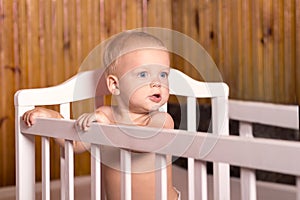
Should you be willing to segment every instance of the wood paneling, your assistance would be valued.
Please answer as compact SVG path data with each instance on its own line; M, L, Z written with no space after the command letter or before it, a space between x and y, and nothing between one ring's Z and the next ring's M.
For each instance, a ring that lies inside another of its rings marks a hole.
M214 0L210 1L200 0L90 0L84 1L80 0L0 0L0 93L1 97L0 108L0 186L11 185L15 183L14 158L14 121L13 94L18 90L24 88L44 87L58 84L77 73L83 60L94 47L107 38L123 30L146 26L152 26L172 29L186 34L201 44L209 53L217 65L222 75L222 79L230 85L230 98L249 100L254 100L288 104L300 104L300 0ZM172 65L195 78L201 79L194 68L182 58L173 56ZM76 175L89 173L89 153L75 156ZM59 162L59 146L52 142L51 161ZM51 178L59 178L59 165L53 163ZM92 108L77 106L77 114ZM38 162L37 179L40 180L40 162ZM193 49L185 48L186 53L191 54L195 53ZM39 158L40 145L37 144L37 158Z

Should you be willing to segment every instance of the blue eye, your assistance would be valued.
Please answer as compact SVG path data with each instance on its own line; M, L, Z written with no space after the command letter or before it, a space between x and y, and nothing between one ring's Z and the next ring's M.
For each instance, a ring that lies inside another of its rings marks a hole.
M138 73L138 77L143 78L147 77L148 75L148 73L144 71L145 72L142 72Z
M168 73L166 72L161 72L160 75L161 78L167 78L168 77Z

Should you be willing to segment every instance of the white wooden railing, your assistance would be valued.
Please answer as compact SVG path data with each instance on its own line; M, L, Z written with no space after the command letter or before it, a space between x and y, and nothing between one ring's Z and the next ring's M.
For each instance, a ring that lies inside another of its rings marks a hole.
M100 162L100 150L99 145L111 145L103 135L114 132L110 135L118 136L113 145L121 148L121 163L122 171L130 171L130 153L122 149L131 149L149 151L157 153L157 163L164 167L166 160L165 155L172 155L189 157L189 199L207 199L207 175L204 157L199 151L201 141L213 149L220 135L228 135L228 97L229 91L227 85L223 83L203 83L192 79L181 72L172 69L169 76L170 94L187 97L188 114L188 131L170 130L163 130L154 140L136 142L120 133L120 127L95 124L90 131L80 136L74 130L74 121L68 120L62 120L41 119L32 127L26 127L20 118L26 111L38 105L48 105L59 104L61 114L67 119L70 115L70 102L82 100L95 97L95 91L99 97L107 94L107 90L102 86L103 90L98 91L99 78L104 71L99 70L84 72L60 85L48 88L23 90L15 93L16 121L16 147L17 199L34 199L35 170L34 149L34 135L42 135L43 189L43 199L50 199L49 182L49 137L66 139L65 145L61 160L61 199L74 199L73 154L72 141L81 141L91 143L92 161L91 175L92 179L92 199L100 199L100 181L101 177ZM213 126L213 136L208 136L204 134L199 137L196 132L196 98L212 98ZM230 196L229 177L229 165L217 159L214 163L214 198L228 200ZM167 199L166 168L160 167L156 182L156 198L161 199ZM122 198L127 200L131 199L131 175L124 173L121 186ZM133 134L148 134L155 129L142 127L122 127ZM172 144L155 152L155 145L163 145L172 140ZM195 174L200 175L202 179L194 178ZM194 146L195 150L190 150L189 145ZM196 189L200 185L201 191ZM100 129L100 133L94 133Z
M291 129L298 130L298 139L299 137L299 110L298 106L294 105L278 105L269 103L237 101L238 100L229 100L229 115L230 119L237 120L239 121L239 136L247 138L253 138L253 124L256 123L266 125L279 127ZM256 191L256 183L255 168L242 167L240 172L242 200L255 200L257 196ZM282 151L277 152L274 148L274 153L273 157L277 158L281 163L277 163L283 165L289 165L293 163L300 168L300 163L293 161L294 157L290 154L286 154ZM300 200L300 181L299 176L296 179L297 189L297 200ZM289 157L290 161L283 161L284 159ZM291 172L288 171L284 173L290 174ZM258 153L257 156L261 156Z
M241 182L242 194L241 200L256 199L256 183L254 169L259 169L295 175L299 183L300 171L300 142L295 142L256 138L252 137L250 123L261 123L273 125L278 125L299 130L299 112L297 107L273 106L269 109L269 104L261 104L233 101L229 101L229 114L230 118L241 121L240 128L241 136L228 136L228 108L227 103L228 89L225 84L215 83L200 83L189 78L177 71L173 70L170 76L170 93L187 97L188 109L187 119L188 123L188 130L160 130L159 134L146 140L131 136L149 135L158 129L142 127L131 127L123 126L122 128L111 125L101 125L96 123L92 125L88 132L80 135L74 127L74 121L67 119L70 115L70 107L69 102L90 98L94 95L100 71L87 72L76 77L76 79L89 80L85 85L79 84L85 90L79 89L74 95L74 79L53 88L20 91L15 96L16 116L16 129L17 199L35 199L35 169L34 151L35 147L34 136L42 136L42 158L43 170L42 174L43 196L44 200L50 199L50 163L49 137L66 139L61 161L61 199L74 199L74 190L73 141L81 141L91 144L91 191L92 199L101 199L101 168L100 145L111 145L111 141L108 141L107 137L114 141L114 146L124 149L129 149L141 151L148 151L156 153L158 163L165 167L166 160L165 155L188 157L188 193L189 199L208 199L206 165L207 161L214 163L214 191L213 198L217 200L222 199L226 200L230 199L229 170L229 165L241 166L242 170ZM66 119L61 120L53 119L37 119L35 126L27 127L20 119L23 113L37 105L48 105L60 104L61 113ZM212 98L212 108L213 134L196 132L196 98ZM166 169L162 167L158 174L156 183L157 199L167 199L166 186ZM123 199L131 199L131 174L124 174L122 187ZM122 170L130 171L130 152L122 150L121 162ZM124 130L132 135L123 134ZM265 114L274 118L263 117ZM300 199L299 193L296 198Z

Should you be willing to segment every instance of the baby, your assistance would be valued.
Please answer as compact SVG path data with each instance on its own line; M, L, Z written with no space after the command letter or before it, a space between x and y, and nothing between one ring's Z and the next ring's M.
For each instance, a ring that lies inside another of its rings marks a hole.
M88 129L92 122L98 122L102 123L143 126L173 129L174 125L172 117L167 113L158 111L159 108L166 103L169 97L168 77L170 69L170 64L168 51L161 41L155 37L147 33L132 31L126 31L116 36L107 46L104 53L103 59L106 70L106 81L108 89L112 95L112 106L102 106L97 108L95 112L81 115L76 122L77 126L84 131ZM155 155L152 153L138 152L132 152L132 199L155 199ZM102 157L102 171L103 199L116 200L121 198L120 190L121 186L120 156L119 149L112 147L101 147ZM27 112L23 116L23 120L29 125L34 124L34 118L39 117L60 118L63 117L54 111L39 107ZM172 165L168 156L167 177L168 199L172 200L179 199L180 195L172 185ZM83 145L75 145L75 151L80 151L84 148Z

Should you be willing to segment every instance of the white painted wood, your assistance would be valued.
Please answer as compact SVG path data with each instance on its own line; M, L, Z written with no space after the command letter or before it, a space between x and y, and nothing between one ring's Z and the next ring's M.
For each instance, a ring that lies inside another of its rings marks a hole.
M122 174L121 177L121 199L124 200L131 200L132 196L131 189L131 155L130 151L124 150L126 149L121 149L120 152L120 166Z
M101 90L97 90L97 85L103 83L101 82L105 80L98 80L103 74L103 69L97 69L99 70L88 71L82 72L78 74L61 84L53 87L32 89L20 90L16 93L15 105L53 105L77 101L95 97L96 90L98 95L105 95L109 93L106 87L102 87ZM211 83L201 82L194 80L183 73L172 68L169 76L170 84L170 93L173 94L185 96L204 97L228 96L229 91L228 86L224 83Z
M60 170L61 188L61 199L66 199L67 189L68 191L67 184L66 173L68 173L65 162L66 164L65 158L66 160L65 154L66 156L64 147L61 147L60 152ZM60 104L60 114L66 119L70 119L70 103L64 103Z
M99 70L88 71L82 72L74 76L68 80L61 84L56 86L45 88L30 89L22 90L18 91L15 95L16 96L15 101L15 105L21 105L19 106L26 105L55 105L82 100L94 97L96 92L97 87L99 80L103 73L103 69L97 69ZM103 90L99 91L98 89L99 94L109 94L106 88L102 86Z
M91 199L94 200L100 200L101 198L101 163L100 146L96 145L91 145Z
M42 137L42 189L42 199L45 200L50 200L50 143L49 138L45 137Z
M188 158L188 199L191 200L195 200L195 170L194 159L192 158Z
M156 154L155 162L156 170L156 194L156 199L165 200L167 200L167 195L168 197L167 190L167 163L166 156L164 155Z
M35 143L34 136L21 133L20 120L21 122L21 116L27 111L35 107L29 106L15 106L15 134L16 156L16 200L26 199L30 199L35 200L35 190L34 192L35 184Z
M187 97L187 130L190 131L196 131L196 98L192 97ZM188 158L188 196L189 200L195 200L195 172L194 159L192 158Z
M229 94L229 90L228 86L224 83L216 82L203 82L197 81L191 78L185 74L175 69L171 69L169 76L169 82L170 94L174 94L188 97L188 96L192 97L201 98L207 98L223 96L228 96Z
M65 140L65 146L64 144L65 152L65 186L66 192L65 196L66 200L74 200L74 157L73 146L73 142L68 140Z
M275 126L279 127L295 129L298 130L299 128L299 109L297 105L283 105L267 103L257 102L242 101L234 100L229 100L229 114L230 118L241 121L245 121L253 123L257 123Z
M158 129L154 128L127 126L120 126L116 127L111 125L106 125L95 123L91 125L90 129L79 137L74 127L74 120L46 119L38 118L34 126L28 127L21 121L21 128L22 132L28 134L40 135L57 138L65 138L65 139L103 145L111 145L111 141L114 141L114 146L126 149L131 149L139 151L153 152L153 145L164 145L167 141L169 145L165 148L155 148L155 153L193 158L213 162L225 162L237 166L273 171L300 176L300 143L298 142L259 138L244 138L237 136L216 135L198 132L196 133L183 130L169 130L161 129L159 133L147 140L141 139L145 136L153 135L154 131L156 134ZM215 142L213 147L208 154L204 156L200 154L202 146L206 141L211 141ZM110 134L110 140L108 140L106 134ZM130 136L124 132L130 132ZM275 151L277 156L274 156Z
M65 167L65 154L64 147L60 147L60 178L61 182L60 197L61 200L65 200L66 198L66 185L65 172L66 174Z
M300 200L300 176L297 176L296 179L296 200Z
M70 119L70 113L71 115L70 110L70 103L63 103L61 104L60 105L60 114L66 119Z
M223 97L220 97L212 98L212 125L213 123L212 130L214 135L218 136L225 135L229 135L229 129L228 106L228 101L227 96ZM229 200L230 198L230 183L229 164L227 164L219 162L214 162L213 166L214 182L214 200ZM219 139L217 138L215 142L217 143Z
M206 163L202 161L198 160L194 160L193 158L188 158L188 196L190 200L199 199L206 200L207 198L207 178ZM190 131L196 132L197 128L196 118L197 104L196 98L192 97L188 97L187 100L187 130Z
M241 185L241 199L244 200L256 200L257 195L256 192L256 179L255 170L246 168L242 168L240 169ZM239 133L241 137L244 137L253 138L252 124L250 123L244 122L240 122L239 125Z
M194 161L195 171L195 199L207 200L208 198L208 193L207 176L207 172L206 161L196 160Z

